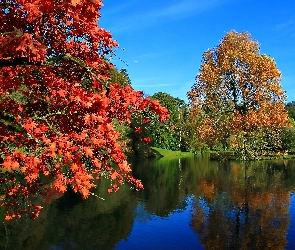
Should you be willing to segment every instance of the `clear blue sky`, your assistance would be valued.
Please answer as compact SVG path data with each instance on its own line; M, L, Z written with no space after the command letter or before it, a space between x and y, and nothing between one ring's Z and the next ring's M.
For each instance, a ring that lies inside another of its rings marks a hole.
M104 6L101 11L100 25L113 34L114 39L118 41L120 48L117 49L116 54L129 65L127 66L116 57L113 58L113 63L119 68L127 68L134 89L143 91L148 95L152 95L157 92L166 92L173 96L187 101L186 93L190 90L193 85L200 66L202 55L207 49L217 46L226 33L232 30L239 32L247 31L261 44L261 53L269 55L275 59L278 68L282 73L281 81L283 90L287 92L287 101L295 100L295 0L118 0L104 0Z

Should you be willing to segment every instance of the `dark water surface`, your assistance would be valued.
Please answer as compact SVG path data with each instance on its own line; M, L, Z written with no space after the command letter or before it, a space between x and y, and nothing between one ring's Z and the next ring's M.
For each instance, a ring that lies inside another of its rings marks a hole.
M273 249L295 249L295 187L295 160L252 162L243 163L235 162L227 162L223 163L212 161L205 157L195 157L171 160L147 161L133 164L133 175L143 181L145 189L139 192L133 190L127 185L122 186L119 192L114 194L106 194L109 183L105 181L101 183L96 191L96 195L83 202L77 194L69 192L45 206L39 217L34 221L28 219L2 223L0 227L0 249L46 249L50 250L95 249Z

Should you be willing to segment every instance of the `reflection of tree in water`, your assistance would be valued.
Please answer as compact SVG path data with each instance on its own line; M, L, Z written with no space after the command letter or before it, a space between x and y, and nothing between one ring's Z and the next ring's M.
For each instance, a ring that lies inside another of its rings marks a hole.
M108 186L108 184L102 183L103 187L99 187L97 191L101 196L106 197L106 200L102 200L96 197L91 197L86 201L81 202L81 198L76 194L72 192L68 192L62 197L44 209L40 216L35 220L11 221L7 223L6 229L9 229L9 235L6 236L5 227L0 228L0 249L19 249L30 249L59 249L68 250L83 249L113 249L116 243L129 235L133 225L133 211L136 206L136 200L134 195L130 195L130 189L128 185L120 187L120 194L108 194L104 193L106 189L104 185Z
M139 192L131 191L128 185L122 186L119 193L107 194L108 182L101 182L95 194L107 199L104 201L96 197L91 197L86 201L80 202L80 197L70 193L54 202L49 206L45 206L42 212L36 221L8 222L6 229L0 226L0 249L13 249L52 249L55 245L57 249L111 249L122 239L126 238L131 230L135 216L138 223L143 223L155 214L159 216L167 216L178 208L185 208L184 198L193 195L200 198L195 201L191 224L199 236L200 242L208 249L261 249L268 248L282 249L286 244L286 232L289 222L288 208L289 202L288 192L294 187L295 180L294 161L274 164L248 163L247 167L240 163L221 163L209 161L206 157L170 160L163 159L154 163L142 163L133 169L135 177L142 179L145 186L144 190ZM138 206L137 199L142 201ZM6 232L10 233L6 238ZM49 195L48 200L53 198Z
M183 194L180 188L181 178L181 172L179 168L179 159L171 160L160 159L152 163L148 161L134 164L133 169L133 175L137 178L141 179L144 185L144 190L140 191L142 200L146 201L145 205L146 209L149 213L158 215L159 216L168 216L170 212L173 212L179 205L183 205L179 201L183 195Z
M255 163L246 166L241 164L231 163L230 167L220 165L217 172L210 171L199 180L198 185L198 189L194 196L201 197L195 201L191 224L197 234L199 234L200 241L206 249L282 249L287 245L286 237L290 219L288 211L290 199L289 194L287 189L284 185L284 171L276 171L274 165L267 165L262 166Z

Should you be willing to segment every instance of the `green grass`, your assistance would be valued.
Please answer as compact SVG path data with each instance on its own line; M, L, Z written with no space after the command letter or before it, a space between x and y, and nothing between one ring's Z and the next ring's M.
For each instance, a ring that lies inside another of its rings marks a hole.
M155 152L158 157L172 158L179 157L187 157L194 156L194 154L190 152L175 151L169 150L153 147L151 147Z

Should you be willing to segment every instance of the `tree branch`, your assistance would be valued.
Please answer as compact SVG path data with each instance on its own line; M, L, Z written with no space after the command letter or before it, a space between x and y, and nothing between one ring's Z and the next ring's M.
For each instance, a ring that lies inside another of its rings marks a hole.
M8 60L0 60L0 68L5 67L15 66L22 65L35 65L40 66L43 64L40 62L29 61L28 57L18 57L20 58L16 58Z
M47 60L42 62L29 61L29 58L27 57L18 57L20 58L16 58L7 60L0 60L0 68L5 67L21 65L31 65L42 66L51 65L51 63L52 59ZM77 58L70 55L70 54L66 54L62 56L58 56L58 58L71 61L85 69L90 75L96 79L96 80L101 81L101 79L94 73L92 68L88 66L81 60Z

